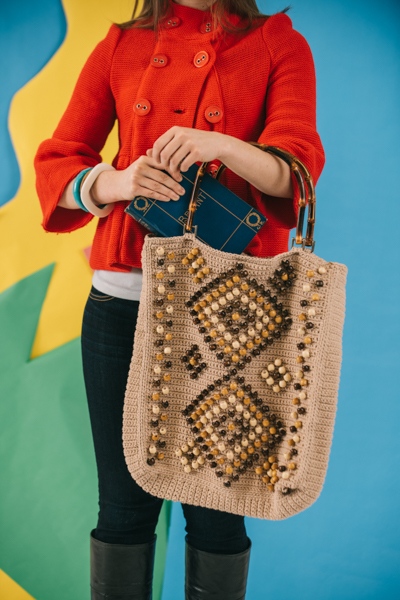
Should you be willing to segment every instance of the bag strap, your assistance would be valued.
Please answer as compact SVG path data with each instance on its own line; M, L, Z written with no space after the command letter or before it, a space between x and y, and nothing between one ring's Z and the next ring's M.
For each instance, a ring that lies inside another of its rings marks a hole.
M296 230L296 236L292 240L292 249L295 242L303 248L310 247L312 253L316 244L313 236L315 221L315 189L312 177L309 171L302 161L289 152L280 148L255 142L247 142L250 144L257 147L266 152L276 155L287 163L294 174L299 187L300 196L299 199L299 209ZM209 162L203 162L198 170L189 205L187 222L185 228L186 232L192 232L194 214L196 209L198 193L200 188L201 182L208 166ZM305 208L308 201L308 210L306 236L303 238L303 232ZM219 180L226 167L222 162L215 175L215 179ZM307 188L307 198L306 195L306 186Z

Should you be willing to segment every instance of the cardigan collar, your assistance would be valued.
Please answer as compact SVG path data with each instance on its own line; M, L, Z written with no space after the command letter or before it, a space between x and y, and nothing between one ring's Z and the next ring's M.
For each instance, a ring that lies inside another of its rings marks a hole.
M165 33L178 37L187 39L212 40L220 36L224 32L220 25L213 31L211 10L202 10L188 6L182 5L172 0L168 0L170 9L163 28ZM241 20L239 16L233 13L229 13L225 11L225 18L235 25Z

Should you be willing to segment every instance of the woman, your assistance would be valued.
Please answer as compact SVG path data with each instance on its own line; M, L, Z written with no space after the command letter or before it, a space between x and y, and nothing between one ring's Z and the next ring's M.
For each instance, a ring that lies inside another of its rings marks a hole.
M211 161L211 172L222 162L228 167L220 181L268 217L268 221L244 252L265 257L287 252L289 231L296 225L299 193L295 179L286 162L247 143L257 141L284 148L305 162L316 184L326 160L316 125L316 85L313 58L306 39L294 29L285 11L269 16L260 14L253 0L144 0L141 16L125 24L112 24L105 38L95 48L83 67L69 104L51 139L42 142L35 158L37 190L43 213L42 227L49 232L70 232L86 225L99 210L113 211L99 219L89 262L94 271L92 288L85 308L82 329L83 366L99 479L99 513L97 527L90 532L92 599L108 598L151 599L156 524L163 501L144 492L133 480L125 463L121 434L124 397L130 362L141 287L141 250L146 230L123 211L133 197L140 195L167 202L177 200L182 192L180 175L195 163ZM251 543L246 533L243 517L190 505L182 505L186 521L186 600L239 600L245 597ZM102 171L100 151L118 118L120 147L111 169ZM83 195L85 176L90 186Z

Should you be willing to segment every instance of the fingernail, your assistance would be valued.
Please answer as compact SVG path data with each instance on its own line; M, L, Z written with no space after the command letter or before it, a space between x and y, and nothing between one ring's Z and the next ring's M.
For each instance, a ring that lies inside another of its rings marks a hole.
M185 189L181 187L180 189L179 187L179 192L180 194L184 194L185 193Z

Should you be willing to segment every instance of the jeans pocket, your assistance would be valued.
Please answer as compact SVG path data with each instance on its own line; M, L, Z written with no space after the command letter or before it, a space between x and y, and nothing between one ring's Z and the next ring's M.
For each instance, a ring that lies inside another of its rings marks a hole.
M92 286L92 287L89 294L89 298L92 300L99 302L104 302L109 301L115 299L115 297L107 294L98 290Z

